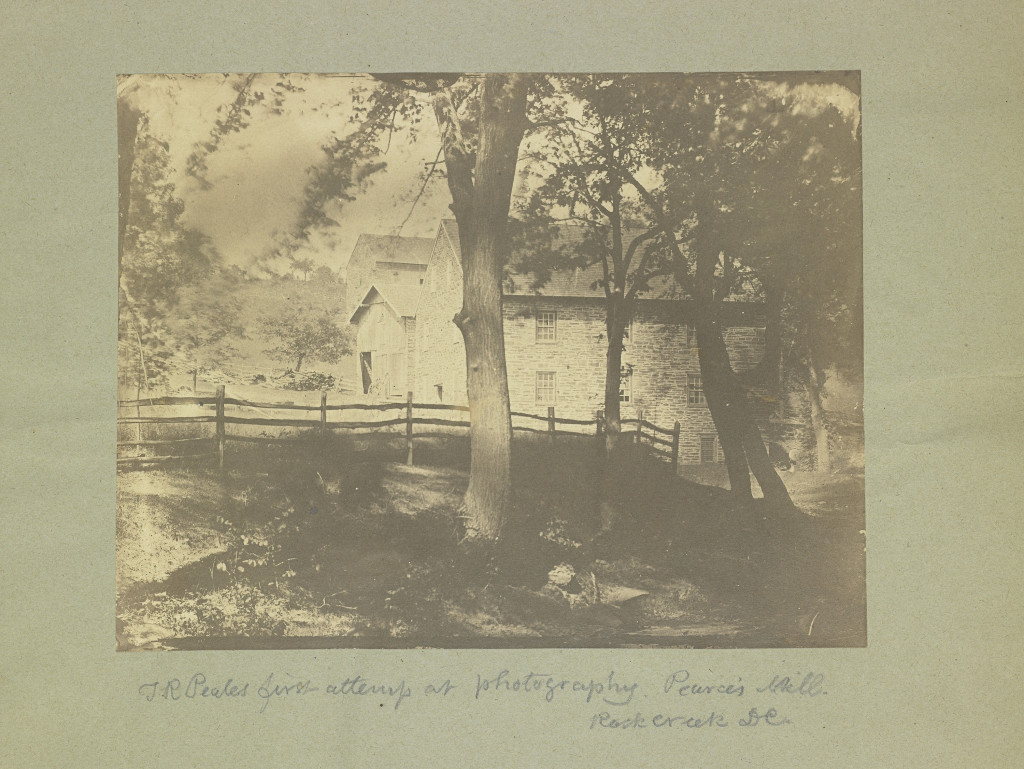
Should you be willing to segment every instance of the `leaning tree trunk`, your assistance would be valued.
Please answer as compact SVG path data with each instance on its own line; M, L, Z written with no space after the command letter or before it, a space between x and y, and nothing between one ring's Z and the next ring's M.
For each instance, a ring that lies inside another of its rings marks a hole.
M816 365L814 360L811 356L808 362L808 376L805 388L809 403L811 427L815 443L815 470L819 472L831 473L831 459L828 430L821 398L821 393L824 375Z
M716 303L712 301L698 303L698 316L696 324L698 349L703 391L719 440L729 475L730 491L736 496L749 499L752 495L749 467L744 446L744 432L736 402L745 397L732 375L727 349L719 326Z
M702 318L697 323L699 352L705 395L725 456L730 479L730 489L737 495L748 499L751 495L750 472L754 475L766 500L777 507L793 507L789 493L770 460L762 436L749 406L746 392L731 369L720 326L716 320L708 321Z
M695 294L697 338L704 393L724 453L730 480L730 489L736 496L747 499L752 496L750 472L754 474L766 500L777 508L792 507L792 501L784 484L770 461L761 435L748 404L746 390L732 369L718 314L718 302L715 297L714 276L720 250L705 234L697 250ZM708 206L702 218L709 226L716 219L712 209Z
M463 334L466 351L471 453L470 479L465 498L465 519L468 536L497 540L507 524L512 504L511 463L511 420L504 343L501 285L503 267L510 253L507 224L519 147L526 128L526 87L521 75L486 75L481 80L477 147L474 152L463 139L458 116L445 94L434 103L443 139L453 213L459 226L463 283L463 306L454 319Z
M743 442L745 454L750 468L762 491L765 500L778 508L793 508L793 502L785 485L770 459L759 428L751 415L747 417L743 435Z
M714 207L705 203L699 215L701 226L695 243L696 261L694 296L697 317L695 322L703 393L718 436L728 472L731 492L737 497L750 498L752 494L749 469L743 446L743 430L736 408L738 386L733 373L719 323L717 302L715 296L715 273L720 250L711 235L716 217Z

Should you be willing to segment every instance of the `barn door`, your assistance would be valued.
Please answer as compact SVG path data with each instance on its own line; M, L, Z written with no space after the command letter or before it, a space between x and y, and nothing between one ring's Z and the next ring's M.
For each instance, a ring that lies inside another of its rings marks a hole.
M369 394L372 384L373 379L372 364L372 352L362 352L360 355L360 364L363 394Z

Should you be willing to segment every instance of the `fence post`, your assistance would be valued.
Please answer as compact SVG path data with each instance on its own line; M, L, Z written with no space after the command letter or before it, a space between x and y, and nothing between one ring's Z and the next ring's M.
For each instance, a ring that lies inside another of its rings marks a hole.
M140 443L143 439L142 435L143 435L141 419L141 385L137 386L136 399L136 415L139 420L136 425L137 439Z
M604 411L600 409L596 411L596 416L595 420L596 424L596 437L600 440L603 436L605 428L604 421Z
M676 421L673 428L672 447L672 465L674 474L678 472L679 441L680 439L680 422Z
M635 437L635 442L637 446L641 446L642 436L642 426L644 414L643 409L637 409L637 423Z
M225 434L225 385L218 385L216 389L216 433L218 445L218 465L220 470L223 470L224 464Z
M409 390L407 394L406 415L406 436L407 454L406 465L413 466L413 392Z
M319 430L322 447L321 448L322 451L326 446L327 426L327 391L321 391L320 416L320 425Z
M548 427L551 443L554 444L555 440L555 409L552 405L547 408Z

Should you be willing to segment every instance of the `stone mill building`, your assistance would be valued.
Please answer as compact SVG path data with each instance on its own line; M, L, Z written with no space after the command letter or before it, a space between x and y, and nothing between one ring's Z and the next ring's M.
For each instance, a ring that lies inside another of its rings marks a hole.
M462 278L458 229L454 220L443 220L428 250L420 239L388 238L388 257L354 294L350 320L356 327L356 380L366 400L404 399L410 390L416 403L467 403L464 348L461 333L451 319L462 305ZM601 275L600 264L589 268L555 272L537 289L532 275L508 275L503 286L505 346L512 411L544 415L550 405L561 418L592 419L603 408L606 342L604 290L596 283ZM704 397L695 340L692 301L676 298L678 291L665 283L639 298L624 341L622 385L619 396L623 419L634 417L641 408L646 420L667 428L680 421L680 463L714 462L722 460L715 431ZM728 301L722 307L725 340L734 370L742 371L757 365L764 353L764 311L759 303ZM571 240L581 228L561 227L560 238Z

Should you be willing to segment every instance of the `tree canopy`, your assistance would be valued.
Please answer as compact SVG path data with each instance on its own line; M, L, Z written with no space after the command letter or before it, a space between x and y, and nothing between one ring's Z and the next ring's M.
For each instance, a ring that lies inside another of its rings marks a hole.
M334 364L351 351L351 333L344 323L340 307L314 307L304 304L290 303L278 308L276 312L261 314L258 321L259 334L273 346L264 351L273 358L292 365L297 373L305 362Z

